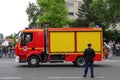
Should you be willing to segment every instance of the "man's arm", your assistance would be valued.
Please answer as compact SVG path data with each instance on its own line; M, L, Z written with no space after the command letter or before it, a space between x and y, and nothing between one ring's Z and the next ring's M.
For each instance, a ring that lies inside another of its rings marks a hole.
M93 48L93 59L95 56L95 52Z

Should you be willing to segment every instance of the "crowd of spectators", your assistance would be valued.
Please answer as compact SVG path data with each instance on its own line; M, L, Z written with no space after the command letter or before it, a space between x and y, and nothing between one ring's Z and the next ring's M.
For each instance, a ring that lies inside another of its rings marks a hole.
M12 58L16 57L15 56L14 46L0 46L0 58L5 57Z
M118 55L120 55L120 42L111 41L111 39L108 44L109 45L111 50L112 50L113 54Z

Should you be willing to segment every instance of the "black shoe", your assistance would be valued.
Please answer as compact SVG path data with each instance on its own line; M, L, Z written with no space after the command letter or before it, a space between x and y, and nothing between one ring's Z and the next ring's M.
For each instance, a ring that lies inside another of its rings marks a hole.
M82 76L85 78L86 78L86 76Z
M91 76L91 78L94 78L94 76Z

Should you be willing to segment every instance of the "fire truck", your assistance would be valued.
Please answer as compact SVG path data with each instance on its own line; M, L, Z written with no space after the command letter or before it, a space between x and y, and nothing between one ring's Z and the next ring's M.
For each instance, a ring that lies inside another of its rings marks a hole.
M108 55L108 53L103 46L104 42L103 41L103 37L102 28L47 28L43 29L29 29L21 30L19 34L18 41L18 42L15 47L16 59L16 61L20 63L24 63L27 62L29 66L34 67L38 66L41 63L52 62L50 63L63 62L71 62L75 65L78 66L82 66L85 64L84 57L83 58L85 48L87 48L87 44L90 43L92 44L92 47L95 51L95 56L94 61L101 61L105 59Z

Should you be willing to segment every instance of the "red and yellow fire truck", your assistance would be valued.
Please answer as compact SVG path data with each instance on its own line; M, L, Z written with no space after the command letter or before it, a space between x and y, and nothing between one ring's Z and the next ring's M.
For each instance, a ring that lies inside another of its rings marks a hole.
M17 43L15 48L16 56L16 61L19 62L28 62L28 65L34 67L38 66L41 63L50 62L54 63L55 62L73 62L74 65L79 66L83 66L85 63L83 56L84 55L83 52L86 47L87 49L87 44L90 43L92 44L92 49L93 47L96 53L96 57L95 55L94 61L101 61L105 59L104 57L107 57L108 53L106 52L104 52L103 45L103 40L102 29L100 28L48 28L46 29L29 29L21 30L21 31L18 38L18 43Z

